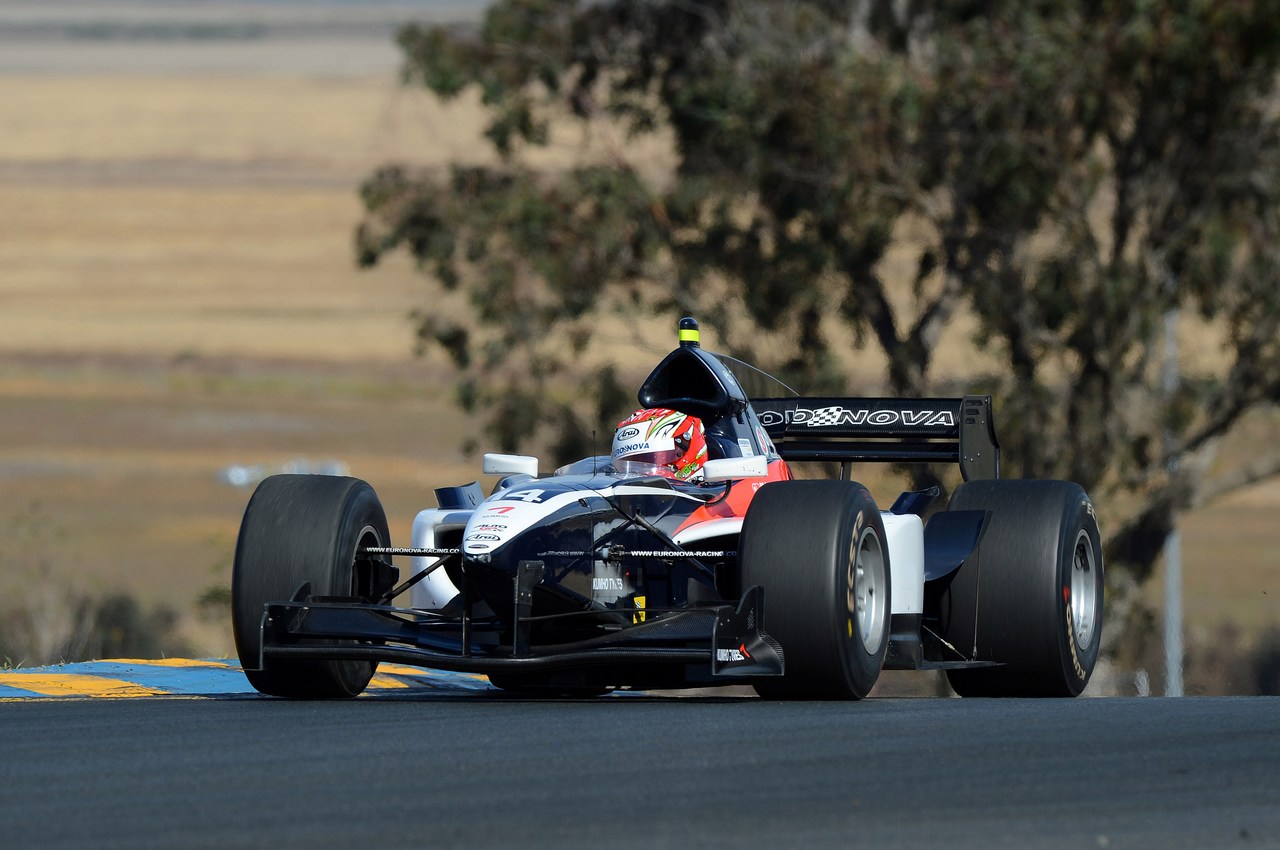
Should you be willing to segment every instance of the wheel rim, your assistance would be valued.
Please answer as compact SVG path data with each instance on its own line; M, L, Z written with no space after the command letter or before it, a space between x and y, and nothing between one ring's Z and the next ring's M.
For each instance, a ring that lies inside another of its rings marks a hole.
M882 641L887 614L887 604L885 562L879 538L871 528L864 528L851 547L848 607L860 636L864 650L870 655L878 653Z
M350 582L349 595L354 598L365 598L370 595L370 588L363 586L370 583L367 578L362 576L359 564L361 559L358 553L363 549L371 547L380 547L384 545L378 532L374 527L366 525L357 536L356 548L352 551L352 568L350 572Z
M1098 591L1097 568L1092 541L1088 532L1082 529L1078 534L1074 548L1070 588L1070 602L1074 635L1078 647L1084 649L1092 645L1096 625L1097 597Z

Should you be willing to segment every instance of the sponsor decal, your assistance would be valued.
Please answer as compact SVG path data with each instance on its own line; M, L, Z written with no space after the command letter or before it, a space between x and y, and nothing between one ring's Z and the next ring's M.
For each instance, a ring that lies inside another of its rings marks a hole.
M640 431L639 427L631 426L617 432L616 439L622 441L630 440L639 436Z
M472 534L467 536L466 541L497 541L501 539L500 536L493 534Z
M496 506L488 508L485 516L488 516L492 514L504 515L516 509L514 506Z
M470 529L474 532L497 532L504 531L509 527L504 524L484 524L474 526Z
M776 454L776 449L773 443L763 428L758 423L755 427L755 431L759 444L765 451L766 455L771 455Z
M856 616L858 608L857 603L857 558L855 553L855 557L850 557L847 574L847 611L852 615ZM856 554L861 548L863 526L866 520L863 511L859 511L856 517L853 532L853 537L856 542L855 547ZM852 619L850 619L850 638L852 635Z
M746 438L739 438L737 442L740 448L743 457L750 457L754 456L754 451L750 440Z
M745 648L745 644L741 644L737 649L716 648L716 661L723 663L729 663L749 661L753 658Z
M488 543L469 543L467 547L468 552L481 552L489 550L492 544Z
M873 410L865 408L851 409L839 406L830 406L816 409L802 408L781 412L777 411L765 411L759 416L764 426L774 426L782 424L811 427L825 427L851 425L885 427L895 426L918 427L937 426L956 427L955 411L947 410Z
M614 458L618 458L626 456L636 452L650 450L651 444L647 441L624 444L614 449L612 453Z
M606 604L612 604L617 602L632 591L627 574L614 564L596 564L591 581L592 599Z
M1070 597L1070 590L1069 586L1063 586L1063 592L1067 638L1074 672L1078 679L1082 681L1086 678L1084 669L1078 655L1077 642L1075 637L1072 607Z

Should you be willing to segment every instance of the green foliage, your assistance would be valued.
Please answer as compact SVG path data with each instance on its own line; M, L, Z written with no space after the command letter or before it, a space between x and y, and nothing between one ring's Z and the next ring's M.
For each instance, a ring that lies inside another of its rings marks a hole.
M153 658L190 653L190 646L179 634L178 614L164 604L145 608L133 596L120 592L102 596L66 586L63 582L49 578L57 573L48 555L69 533L38 504L33 502L4 520L4 544L0 546L0 569L12 582L20 576L25 587L17 592L15 582L0 603L0 658L6 666L27 666L108 658Z
M1252 653L1251 664L1254 680L1253 693L1265 695L1280 696L1280 628L1272 627L1260 637Z
M178 633L178 616L170 607L159 605L146 609L132 596L118 592L98 598L82 592L42 586L20 600L12 600L0 614L0 658L16 666L36 666L44 664L118 658L157 658L190 654L192 648Z
M232 614L233 596L229 585L212 585L205 589L198 597L195 604L197 616L205 622L216 622L229 621Z
M166 606L156 606L148 610L144 609L135 598L126 594L116 593L96 601L86 603L87 620L97 625L88 641L88 658L157 658L169 655L186 655L189 651L185 644L174 636L178 618L176 612Z
M406 248L443 289L465 291L473 313L461 323L423 311L421 340L444 349L461 372L459 399L467 409L486 412L489 432L508 451L530 438L552 443L560 459L582 453L593 429L605 431L621 408L592 407L585 398L619 400L616 372L581 361L601 315L696 314L734 354L772 370L802 391L846 391L840 352L873 345L887 357L886 390L895 394L928 394L937 340L961 310L978 318L977 343L1003 365L968 384L996 393L1007 470L1017 476L1074 478L1105 502L1118 493L1133 507L1114 527L1111 551L1146 576L1173 514L1223 488L1202 476L1221 437L1249 410L1280 400L1280 349L1277 74L1280 57L1280 0L1162 4L1052 0L938 4L777 0L683 2L506 0L491 7L479 32L408 27L401 33L406 79L448 98L475 86L488 110L495 165L454 169L444 178L387 167L366 182L358 251L362 264ZM604 158L557 170L537 170L527 155L566 123L603 135L669 137L674 163L668 176L647 175L618 143ZM1159 368L1165 314L1181 308L1226 327L1225 368L1192 376L1174 398L1162 393ZM885 261L892 254L911 258L906 276ZM1279 454L1263 471L1280 472Z
M1280 695L1280 628L1273 625L1251 635L1230 621L1223 621L1210 630L1195 629L1186 636L1186 650L1183 674L1184 692L1190 696L1262 695ZM1158 623L1148 615L1130 629L1122 654L1120 669L1140 670L1143 677L1148 679L1145 690L1139 690L1136 683L1126 677L1113 679L1108 690L1112 695L1127 696L1165 693L1165 650Z

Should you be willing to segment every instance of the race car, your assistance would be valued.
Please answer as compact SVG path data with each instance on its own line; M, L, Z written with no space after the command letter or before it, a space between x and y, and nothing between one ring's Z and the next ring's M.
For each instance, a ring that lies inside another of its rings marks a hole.
M623 449L541 473L537 457L486 453L482 471L499 477L487 496L478 482L436 489L436 505L416 514L410 547L393 547L384 510L370 485L355 478L321 475L277 475L261 481L243 514L233 568L233 627L241 666L258 692L286 698L343 698L361 694L381 661L486 675L496 688L534 695L589 696L617 689L656 690L748 684L765 699L858 699L869 695L883 669L941 670L961 696L1079 696L1098 658L1103 616L1103 562L1095 510L1081 486L1063 481L1002 479L990 396L908 399L803 397L746 363L702 349L696 320L680 323L679 345L654 368L637 393L642 409L699 419L706 452L689 478L625 460ZM904 493L885 511L851 475L853 463L957 463L964 480L944 503L937 488ZM791 466L813 462L840 467L839 479L798 479ZM639 438L621 426L614 446Z

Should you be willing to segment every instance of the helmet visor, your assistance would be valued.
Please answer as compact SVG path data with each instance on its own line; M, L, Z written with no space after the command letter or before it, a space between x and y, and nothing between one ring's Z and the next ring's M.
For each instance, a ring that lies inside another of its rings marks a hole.
M625 461L634 463L647 464L655 466L665 466L674 464L682 457L682 450L673 447L668 449L657 449L645 451L638 451L615 457L615 461Z

